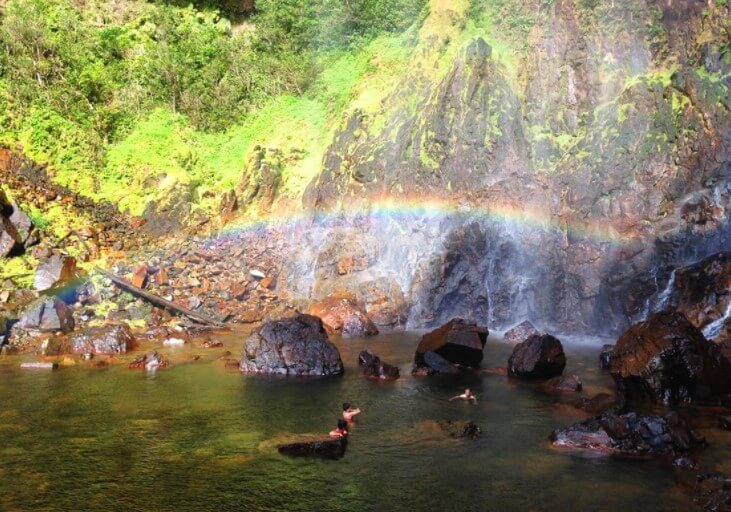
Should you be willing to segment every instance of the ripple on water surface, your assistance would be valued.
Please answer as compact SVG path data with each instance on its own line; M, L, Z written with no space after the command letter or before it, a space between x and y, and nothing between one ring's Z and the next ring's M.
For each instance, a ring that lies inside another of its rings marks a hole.
M343 378L303 379L244 377L208 359L174 366L150 376L118 365L102 372L75 367L51 373L21 372L16 365L0 364L2 377L0 423L5 445L0 451L0 509L21 510L339 510L692 510L691 498L677 488L672 470L656 462L619 460L550 450L547 436L554 428L578 420L554 405L572 398L550 394L529 383L517 383L495 374L483 373L415 378L410 375L412 355L420 336L416 333L391 333L372 339L336 339L347 369ZM354 428L345 458L335 461L285 458L275 451L276 441L293 435L326 433L334 426L345 399L364 409ZM577 373L591 390L612 386L607 375L596 370L598 343L569 342L566 347L569 363L565 373ZM401 370L402 378L395 382L373 382L360 376L356 356L365 345ZM449 439L436 426L436 419L471 419L482 428L483 436L475 442ZM484 367L504 366L513 345L492 337L488 342ZM480 397L477 405L447 400L468 385ZM241 339L231 340L229 350L240 352Z

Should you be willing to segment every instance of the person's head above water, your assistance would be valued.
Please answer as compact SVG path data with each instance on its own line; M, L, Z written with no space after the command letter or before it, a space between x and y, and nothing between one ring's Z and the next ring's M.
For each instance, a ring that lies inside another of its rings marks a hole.
M348 402L344 402L342 406L343 410L346 411L350 409L351 408L351 404Z

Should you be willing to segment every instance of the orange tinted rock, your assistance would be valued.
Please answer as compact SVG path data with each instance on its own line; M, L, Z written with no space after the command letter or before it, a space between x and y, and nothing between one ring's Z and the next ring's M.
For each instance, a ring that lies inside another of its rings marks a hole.
M316 316L322 319L324 325L329 334L342 334L354 336L370 336L378 334L378 329L368 316L363 307L362 304L351 298L332 296L311 305L309 309L309 314Z

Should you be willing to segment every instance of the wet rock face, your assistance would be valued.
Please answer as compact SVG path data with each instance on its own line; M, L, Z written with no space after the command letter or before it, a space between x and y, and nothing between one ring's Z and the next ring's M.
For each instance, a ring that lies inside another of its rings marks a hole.
M359 355L359 365L362 367L364 375L369 378L379 380L395 380L399 378L400 374L399 368L382 361L379 357L368 349L364 349Z
M530 321L526 320L506 331L504 338L509 341L513 341L522 342L530 336L541 333Z
M668 303L686 316L691 323L700 329L704 329L718 319L723 317L731 301L731 252L722 252L713 255L695 264L676 269L673 285L668 298ZM726 336L731 336L731 316L724 325L719 324L715 332L708 335L721 340Z
M364 309L362 304L359 304L355 299L350 298L329 297L321 301L317 302L310 306L309 310L309 314L321 318L326 329L329 334L342 334L348 336L372 336L378 334L378 329L370 319Z
M74 278L76 270L76 261L73 257L62 255L53 255L39 265L34 278L34 288L38 291L45 291L62 285L68 282Z
M662 312L651 315L645 322L638 323L621 335L615 347L611 368L611 372L619 390L629 399L658 401L670 404L709 400L728 394L731 390L731 366L723 356L719 346L707 340L697 328L693 326L683 314L676 312Z
M109 355L122 354L134 348L135 344L135 340L129 328L125 323L120 325L109 325L98 327L90 327L83 330L70 336L71 348L74 353L83 354L105 354Z
M293 457L314 457L328 459L341 459L345 454L347 446L347 436L341 438L306 441L302 441L277 445L278 452Z
M674 413L664 416L639 415L633 412L619 415L613 412L606 412L600 415L562 429L555 430L550 437L553 445L561 448L589 450L607 453L614 453L628 455L666 455L675 456L685 453L691 449L705 444L704 439L692 430L682 418Z
M342 374L344 370L339 352L335 346L329 341L322 322L319 318L308 315L298 315L297 317L268 322L246 339L239 369L245 373L324 376Z
M30 304L15 327L31 331L50 332L60 331L64 333L68 333L74 329L75 324L72 311L65 303L56 297L43 297Z
M566 359L561 342L556 338L548 334L539 334L531 336L516 346L508 361L508 372L510 376L533 379L545 379L561 375L566 365Z
M414 360L414 374L452 373L456 370L455 365L466 367L478 367L483 359L483 351L489 332L486 327L479 326L475 323L456 318L423 336L417 348Z
M186 184L176 183L165 195L163 199L148 203L143 214L145 222L144 229L153 235L158 236L163 236L180 231L184 226L186 220L191 212L191 205L194 201L194 187Z

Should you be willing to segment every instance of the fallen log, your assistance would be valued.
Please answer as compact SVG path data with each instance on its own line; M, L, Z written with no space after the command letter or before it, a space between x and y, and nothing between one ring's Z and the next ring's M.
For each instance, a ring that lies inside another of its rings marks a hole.
M200 323L215 326L221 328L227 328L227 326L221 322L212 319L146 291L136 286L124 279L95 266L95 270L112 281L116 285L124 290L149 302L154 305L168 310L174 313L180 314Z

